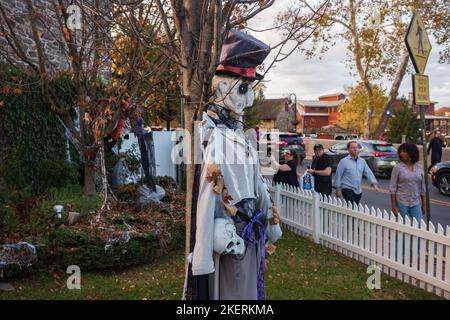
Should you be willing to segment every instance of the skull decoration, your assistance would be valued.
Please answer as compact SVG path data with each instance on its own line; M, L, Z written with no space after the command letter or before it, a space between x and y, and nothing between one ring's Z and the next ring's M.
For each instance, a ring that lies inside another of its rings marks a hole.
M245 253L245 246L244 241L241 237L237 235L235 227L233 223L226 219L220 218L216 218L214 224L214 252L221 254L234 254L241 255Z
M215 95L215 104L223 107L231 111L237 115L242 115L245 108L252 106L254 99L254 93L252 86L253 81L246 80L242 78L233 77L221 75L216 75L213 79L212 85Z

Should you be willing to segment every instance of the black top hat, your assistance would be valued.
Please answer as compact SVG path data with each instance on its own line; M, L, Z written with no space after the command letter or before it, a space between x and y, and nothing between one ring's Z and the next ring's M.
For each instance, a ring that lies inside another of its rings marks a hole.
M270 47L264 43L250 35L235 29L231 29L224 41L221 53L219 66L217 67L216 74L220 74L243 77L252 80L259 80L263 79L263 75L256 73L256 67L262 64L264 60L270 52Z

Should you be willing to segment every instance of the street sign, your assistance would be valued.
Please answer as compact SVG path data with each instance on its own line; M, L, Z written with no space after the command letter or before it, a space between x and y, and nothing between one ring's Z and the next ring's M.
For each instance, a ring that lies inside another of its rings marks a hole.
M422 20L420 14L415 13L412 19L407 32L405 39L406 45L408 50L415 69L417 73L424 74L424 73L432 47L429 38Z
M417 74L416 74L412 76L413 78L413 86L414 100L414 104L420 106L426 106L430 105L429 83L429 77L425 75Z
M426 130L425 107L430 105L429 92L429 79L424 73L432 47L422 20L419 14L415 12L408 29L405 38L407 48L417 74L413 76L413 94L414 104L420 106L420 113L422 137L424 151L425 149L427 139L426 134ZM425 201L427 220L428 225L431 219L429 189L428 182L428 178L425 179ZM427 161L428 163L427 153L422 151L423 157L423 163L424 177L428 177Z

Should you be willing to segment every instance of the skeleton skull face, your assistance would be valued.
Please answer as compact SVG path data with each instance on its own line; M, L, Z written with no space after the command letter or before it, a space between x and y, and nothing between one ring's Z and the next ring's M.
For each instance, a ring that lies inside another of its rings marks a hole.
M215 95L215 103L239 115L242 115L244 108L252 106L254 99L254 93L252 87L252 82L241 78L237 78L229 76L217 75L214 76L212 85Z
M217 218L214 224L214 252L221 254L244 254L245 250L245 245L243 239L237 235L235 225L227 219Z

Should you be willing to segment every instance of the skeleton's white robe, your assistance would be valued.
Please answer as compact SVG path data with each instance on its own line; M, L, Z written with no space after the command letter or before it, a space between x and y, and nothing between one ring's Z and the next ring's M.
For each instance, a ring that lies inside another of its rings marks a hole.
M262 210L266 218L266 233L268 241L275 243L281 235L280 225L271 225L267 222L272 215L272 205L267 186L263 180L260 170L257 151L249 144L242 130L231 130L223 126L217 126L205 112L200 130L200 140L209 142L203 150L203 161L200 180L198 203L197 204L196 241L192 256L192 274L195 276L209 274L210 280L212 299L219 299L218 288L218 269L219 255L213 252L213 234L215 218L225 218L232 221L231 217L227 214L222 203L222 197L213 191L213 184L207 181L207 164L219 164L228 191L232 198L229 204L234 205L243 199L250 198L256 199L256 210Z

